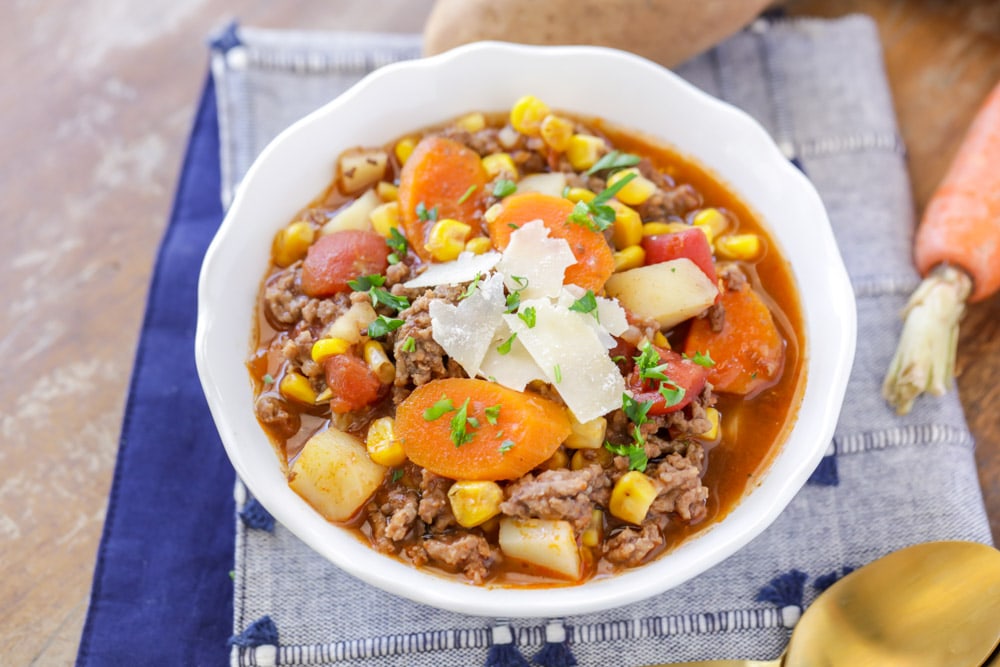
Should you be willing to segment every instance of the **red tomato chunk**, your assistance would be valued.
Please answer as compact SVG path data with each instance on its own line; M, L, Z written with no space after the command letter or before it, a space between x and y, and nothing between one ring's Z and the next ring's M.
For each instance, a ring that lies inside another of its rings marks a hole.
M637 402L653 401L648 414L660 415L681 410L694 400L702 391L705 385L708 373L707 369L683 357L676 352L653 346L660 358L660 364L666 365L661 371L669 380L666 384L667 390L681 389L684 393L677 402L668 406L665 396L659 392L662 380L641 379L638 366L634 368L628 378L628 386Z
M334 394L330 402L331 409L334 413L343 414L363 408L377 400L382 386L378 379L365 362L359 358L350 354L337 354L327 359L324 363L327 384Z
M687 258L697 265L714 284L718 281L712 257L712 251L704 232L695 227L680 232L644 237L641 244L646 253L645 265L649 265L682 258Z
M303 264L301 285L304 293L312 297L325 297L349 290L348 281L360 276L383 273L388 265L389 250L383 238L374 232L351 230L344 230L323 236L310 247Z

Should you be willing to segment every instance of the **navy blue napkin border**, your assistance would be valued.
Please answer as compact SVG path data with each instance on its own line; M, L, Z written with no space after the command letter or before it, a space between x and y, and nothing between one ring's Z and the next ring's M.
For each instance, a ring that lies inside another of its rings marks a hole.
M227 640L232 625L233 499L234 472L221 445L198 380L194 360L198 276L203 256L224 215L218 194L220 190L219 142L215 90L210 76L203 89L181 172L170 220L159 249L132 374L104 529L98 552L89 606L76 662L78 666L115 665L221 665L229 663Z

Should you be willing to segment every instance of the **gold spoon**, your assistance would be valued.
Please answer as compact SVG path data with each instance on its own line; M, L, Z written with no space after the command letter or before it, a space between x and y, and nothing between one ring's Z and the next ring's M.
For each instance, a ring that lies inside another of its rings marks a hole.
M982 544L956 541L920 544L894 552L844 577L824 592L808 607L796 626L783 656L774 661L722 660L665 663L648 667L863 667L903 666L908 667L977 667L984 664L1000 641L1000 551Z

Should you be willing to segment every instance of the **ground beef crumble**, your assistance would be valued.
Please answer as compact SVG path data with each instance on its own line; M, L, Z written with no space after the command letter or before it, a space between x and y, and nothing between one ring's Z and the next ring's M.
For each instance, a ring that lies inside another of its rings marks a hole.
M579 470L558 469L545 471L536 476L528 474L508 486L506 492L507 500L500 504L501 512L506 515L521 518L562 519L570 521L579 532L589 524L594 504L594 494L610 486L610 481L600 465L591 465Z

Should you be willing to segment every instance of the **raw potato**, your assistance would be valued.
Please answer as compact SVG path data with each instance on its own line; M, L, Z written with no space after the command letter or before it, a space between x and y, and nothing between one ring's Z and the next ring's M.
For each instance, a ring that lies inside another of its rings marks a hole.
M550 195L556 197L562 197L563 191L567 184L565 173L557 172L553 173L546 173L532 174L524 177L517 183L516 190L517 193L531 192L537 192Z
M355 230L368 231L372 230L370 215L382 202L372 188L359 198L338 212L327 222L323 226L320 231L321 235L325 235L344 230Z
M291 468L289 486L326 518L331 521L345 521L352 517L382 483L387 469L373 462L368 456L364 446L356 437L333 428L311 436Z
M354 152L346 152L339 159L339 169L342 191L348 194L359 192L365 188L374 185L383 179L388 161L388 155L382 150L359 150Z
M742 28L770 4L770 0L701 0L697 2L680 2L674 0L524 0L438 0L424 28L424 48L428 55L478 40L497 40L531 44L588 44L613 47L631 51L667 66L672 66L706 49Z
M656 320L662 329L666 330L683 321L699 314L714 303L718 290L701 269L686 257L616 273L609 278L606 284L606 291L609 296L616 297L625 308L643 317Z
M499 545L505 556L523 561L543 569L548 573L557 575L572 580L579 580L582 575L581 560L571 524L562 520L520 519L505 518L500 521L499 536Z
M360 342L362 332L377 318L377 314L368 302L353 303L350 308L333 322L324 333L324 338L340 338L352 344Z

